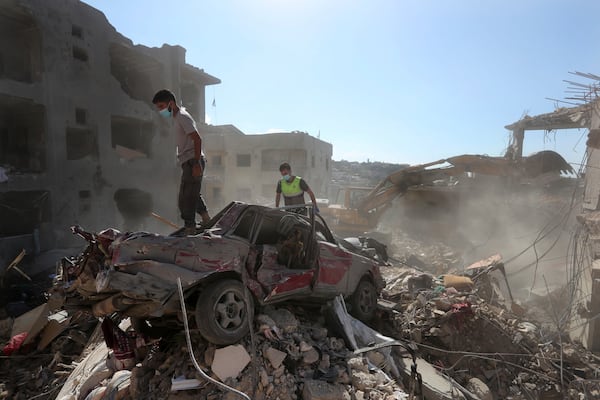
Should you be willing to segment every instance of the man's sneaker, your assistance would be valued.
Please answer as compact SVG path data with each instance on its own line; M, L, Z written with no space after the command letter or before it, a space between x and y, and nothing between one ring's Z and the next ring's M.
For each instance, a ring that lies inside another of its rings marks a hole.
M191 235L195 235L197 232L195 227L185 227L184 232L185 235L187 236Z

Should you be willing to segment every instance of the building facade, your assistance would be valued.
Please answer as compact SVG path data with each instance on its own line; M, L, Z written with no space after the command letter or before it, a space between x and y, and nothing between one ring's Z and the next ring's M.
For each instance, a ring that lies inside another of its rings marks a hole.
M237 200L273 206L274 202L277 182L281 178L279 167L281 163L287 162L291 165L294 175L301 176L307 181L317 198L326 198L328 185L331 179L331 167L332 145L319 139L302 132L277 133L245 135L234 127L227 125L215 127L208 126L204 135L204 139L208 164L203 183L203 194L209 204L216 208L232 200ZM305 201L309 201L308 195Z
M153 94L159 89L171 88L200 125L205 121L205 86L220 83L218 79L185 62L185 48L165 45L157 49L136 45L116 31L101 12L77 0L3 0L0 6L0 178L0 238L18 237L26 241L33 237L33 246L40 250L64 245L73 240L68 228L75 223L93 230L114 226L121 228L143 228L160 232L173 230L159 221L142 217L153 211L175 222L178 217L176 197L180 171L176 161L174 139L169 133L169 124L158 116L151 102Z

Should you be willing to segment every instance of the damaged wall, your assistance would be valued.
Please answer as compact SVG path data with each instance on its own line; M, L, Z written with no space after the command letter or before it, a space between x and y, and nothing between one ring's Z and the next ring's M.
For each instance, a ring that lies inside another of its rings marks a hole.
M597 100L589 104L592 108L590 130L586 149L587 161L585 171L585 186L583 204L583 213L577 217L583 229L581 237L585 244L585 259L581 262L582 276L579 282L577 311L574 316L572 324L577 328L571 332L571 336L579 340L589 349L596 352L600 351L600 321L598 317L600 313L600 203L600 151L597 147L597 143L593 140L600 127L600 102Z
M166 122L159 119L151 103L153 93L164 87L171 88L200 124L204 122L205 86L220 83L218 79L185 62L185 48L166 45L156 49L134 44L116 31L101 12L77 0L54 2L39 0L9 0L0 2L0 131L0 165L9 180L0 184L0 193L11 193L11 199L22 197L16 204L25 204L32 193L46 192L49 215L42 218L36 214L35 208L17 207L10 216L27 222L26 226L39 231L42 250L57 246L67 246L72 239L67 227L78 223L92 230L123 224L114 196L119 189L140 190L151 194L154 211L176 222L178 215L176 201L179 172L175 157L175 143ZM171 228L155 220L147 219L139 223L147 229L162 232ZM14 234L3 228L0 238Z

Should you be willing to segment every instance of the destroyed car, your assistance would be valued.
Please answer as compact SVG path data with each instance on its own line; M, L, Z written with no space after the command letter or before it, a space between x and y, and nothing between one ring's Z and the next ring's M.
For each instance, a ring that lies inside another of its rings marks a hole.
M76 259L64 259L58 272L55 290L64 302L63 307L90 308L97 318L115 313L131 317L138 330L163 325L182 318L177 279L181 279L187 310L194 316L197 328L206 339L216 344L230 344L239 341L249 331L254 306L295 300L307 304L311 302L319 304L340 294L344 296L352 313L358 318L367 321L374 315L378 295L385 285L379 270L382 261L367 251L352 251L340 244L321 217L311 213L310 217L268 207L232 202L211 220L210 224L196 235L182 236L182 230L168 236L144 232L123 233L110 229L94 234L75 226L72 231L89 241L86 250Z

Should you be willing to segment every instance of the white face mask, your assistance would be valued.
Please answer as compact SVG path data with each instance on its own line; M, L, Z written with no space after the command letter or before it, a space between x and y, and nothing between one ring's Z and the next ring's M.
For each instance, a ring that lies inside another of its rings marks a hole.
M287 182L289 182L289 181L291 177L289 174L285 174L287 175L283 175L283 179Z

